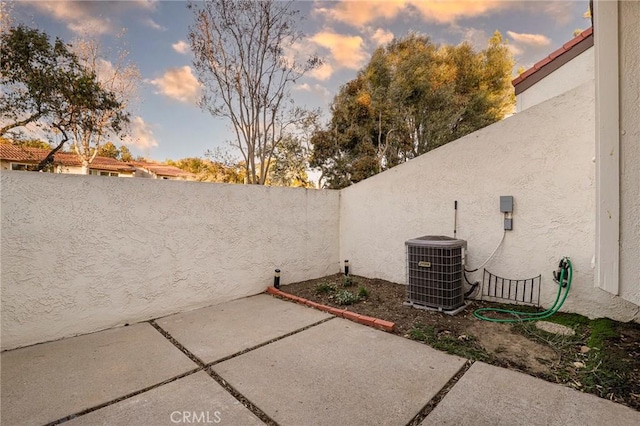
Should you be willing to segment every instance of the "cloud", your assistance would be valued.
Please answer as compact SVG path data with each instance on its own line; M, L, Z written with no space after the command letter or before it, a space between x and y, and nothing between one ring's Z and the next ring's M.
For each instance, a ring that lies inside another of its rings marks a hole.
M141 116L135 116L131 121L130 125L131 127L131 135L125 139L126 144L137 148L141 150L144 150L158 146L158 143L149 124L145 123Z
M524 52L525 51L521 48L513 44L508 44L507 47L509 50L514 56L515 57L517 57L523 54Z
M356 70L360 68L366 60L368 55L364 48L364 42L361 36L354 36L339 34L328 30L317 33L309 39L323 48L328 49L332 57L334 63L339 67Z
M184 66L179 68L170 68L159 78L149 81L152 84L158 88L160 93L170 98L187 103L195 103L199 94L200 88L199 82L194 75L190 66Z
M391 20L402 14L419 14L425 22L446 23L452 23L461 18L468 18L485 15L490 12L513 6L513 2L497 0L477 0L473 1L465 0L428 1L424 0L387 0L373 4L368 1L340 1L332 7L317 7L313 12L323 15L332 20L359 27L381 20Z
M99 1L83 1L61 0L59 1L43 1L25 2L25 4L36 9L36 11L51 17L66 24L68 29L77 34L102 35L102 34L113 33L119 29L112 19L124 13L128 13L132 10L143 10L147 11L155 9L155 2L146 0L134 1L107 2Z
M333 66L329 63L325 62L319 67L314 69L308 73L309 76L318 80L324 81L330 78L333 74L334 70Z
M358 26L362 26L380 19L391 19L397 16L406 6L407 1L401 0L388 0L390 1L376 2L374 6L371 2L362 2L346 1L338 2L333 8L325 7L320 7L315 9L315 13L323 15L332 20Z
M541 10L555 21L558 25L566 25L570 23L576 15L574 10L575 4L576 3L567 1L553 1L551 2L536 2L530 6L532 6Z
M484 30L472 27L461 27L455 24L450 27L449 31L454 34L457 34L461 36L463 42L467 42L473 46L476 50L482 50L487 48L490 37Z
M146 18L143 22L143 24L153 29L160 31L165 31L168 29L167 28L159 24L154 20L151 18Z
M184 41L183 40L179 40L179 41L173 44L172 43L172 48L177 52L181 54L187 54L190 48L190 45Z
M373 42L374 42L376 46L385 45L392 41L394 39L394 35L391 31L380 28L377 28L370 37Z
M507 34L512 38L514 42L520 44L535 47L545 47L551 45L551 40L547 36L540 34L517 33L512 31L507 31Z
M328 89L320 84L311 85L307 83L304 83L296 86L295 90L304 91L312 93L319 95L323 98L330 98L330 93Z

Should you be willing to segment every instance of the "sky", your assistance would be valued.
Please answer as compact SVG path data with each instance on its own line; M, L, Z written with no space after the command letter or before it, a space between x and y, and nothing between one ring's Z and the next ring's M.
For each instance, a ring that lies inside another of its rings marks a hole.
M341 86L355 77L377 47L412 32L429 35L433 42L455 44L467 41L479 50L485 48L490 37L496 29L506 38L517 62L514 72L520 66L529 67L571 39L575 29L587 29L591 22L583 17L589 1L434 0L396 0L378 1L344 0L340 1L297 1L292 6L300 11L299 28L306 34L299 47L304 51L317 52L324 60L323 65L299 81L291 90L296 105L322 109L325 122L329 117L329 105ZM160 161L190 157L203 157L206 151L219 147L227 148L234 135L228 122L200 109L196 104L200 90L192 65L192 55L187 36L194 17L184 1L131 0L127 1L61 1L15 1L9 10L14 24L21 23L38 29L69 42L80 37L97 39L105 48L105 61L115 61L107 53L125 49L129 52L128 59L138 66L142 78L131 114L131 138L125 142L133 154ZM123 141L113 141L119 146Z

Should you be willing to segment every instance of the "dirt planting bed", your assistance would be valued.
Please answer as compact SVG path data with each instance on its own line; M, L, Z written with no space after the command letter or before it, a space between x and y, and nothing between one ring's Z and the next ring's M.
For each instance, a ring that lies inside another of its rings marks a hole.
M281 286L283 291L315 302L396 323L394 333L423 342L437 349L468 358L519 371L621 403L640 411L640 324L615 322L607 318L592 320L576 314L559 313L546 320L573 329L575 334L567 336L547 332L536 327L535 322L508 324L481 321L473 316L473 310L482 307L513 307L482 301L474 301L464 310L456 315L452 315L405 306L405 286L383 280L352 276L347 279L341 273L332 276Z

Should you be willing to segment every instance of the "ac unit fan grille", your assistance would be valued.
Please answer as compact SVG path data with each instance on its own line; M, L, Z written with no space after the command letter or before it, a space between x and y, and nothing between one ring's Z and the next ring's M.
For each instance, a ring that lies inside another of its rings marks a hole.
M415 240L407 241L407 299L410 303L427 307L445 310L452 310L456 309L464 304L463 280L463 248L466 242L459 240L450 239L452 243L460 242L456 245L440 246L437 243L430 247L428 237L421 237L418 244L412 244ZM441 239L444 237L433 237Z

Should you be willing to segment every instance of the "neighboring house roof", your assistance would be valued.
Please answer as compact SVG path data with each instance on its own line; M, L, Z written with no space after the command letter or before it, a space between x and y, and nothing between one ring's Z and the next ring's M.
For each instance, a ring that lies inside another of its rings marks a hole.
M593 27L590 27L549 55L524 72L512 81L516 95L521 93L588 49L594 45L593 32Z
M186 178L192 176L192 174L176 167L162 164L145 162L133 162L129 164L131 164L135 167L139 167L144 169L159 176L174 177L182 177Z
M162 164L146 162L124 162L108 157L104 157L96 156L88 168L96 170L127 172L133 173L137 168L141 168L160 177L183 178L187 179L193 176L192 174L176 167ZM49 153L49 150L9 144L0 144L0 159L15 162L36 164L43 160ZM54 164L70 167L81 167L81 162L77 155L73 153L56 153L54 159Z
M49 150L9 144L0 144L0 159L2 160L25 163L39 163L49 154ZM109 157L102 157L96 156L90 166L90 169L95 169L109 171L134 172L135 169L128 164ZM56 153L54 157L54 164L72 167L81 167L82 163L76 154L70 153Z

